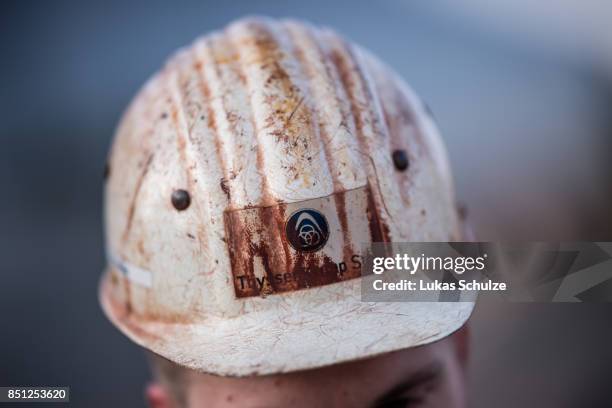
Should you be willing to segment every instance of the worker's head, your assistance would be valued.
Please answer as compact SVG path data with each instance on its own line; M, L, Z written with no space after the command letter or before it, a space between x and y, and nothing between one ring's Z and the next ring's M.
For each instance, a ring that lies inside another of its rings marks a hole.
M196 41L191 47L179 51L136 97L121 122L109 158L105 193L106 241L109 265L100 289L101 302L109 319L134 341L178 366L193 369L176 376L193 385L185 397L225 389L232 398L253 398L251 394L280 381L288 399L298 389L329 388L317 396L326 400L382 397L390 383L400 384L414 376L421 381L435 370L442 386L454 387L457 381L443 375L457 371L455 340L444 339L464 325L474 305L468 302L361 302L363 249L372 242L453 241L462 237L445 149L425 106L393 72L365 50L344 41L333 32L290 21L253 18L240 21ZM344 396L334 376L344 376L353 390Z
M293 373L240 378L222 377L190 370L155 355L150 358L157 380L147 387L146 396L150 406L154 408L246 407L345 408L405 408L428 407L454 408L465 406L464 372L467 353L467 329L463 328L450 336L431 344L389 353L361 360Z

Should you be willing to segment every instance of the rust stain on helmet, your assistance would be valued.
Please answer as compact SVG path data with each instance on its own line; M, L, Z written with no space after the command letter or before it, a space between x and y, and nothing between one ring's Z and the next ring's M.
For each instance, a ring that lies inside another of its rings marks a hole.
M389 229L379 216L370 189L366 187L335 193L330 196L293 203L225 211L225 226L228 243L235 294L239 298L254 296L262 296L321 286L361 277L360 246L368 242L390 242ZM349 226L347 210L347 201L350 210L365 215L359 219L351 218ZM300 227L308 234L306 242L296 242L304 237L297 232ZM312 242L313 233L317 242ZM300 225L300 220L306 224Z

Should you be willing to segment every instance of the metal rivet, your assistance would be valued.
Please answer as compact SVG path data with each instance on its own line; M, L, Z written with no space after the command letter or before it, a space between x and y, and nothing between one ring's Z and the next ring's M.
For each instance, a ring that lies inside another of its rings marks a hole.
M393 151L392 156L393 162L397 170L401 171L405 171L409 166L409 162L407 154L405 150L397 150Z
M182 211L188 208L191 202L190 196L188 191L182 189L178 189L173 191L171 199L173 205L178 211Z

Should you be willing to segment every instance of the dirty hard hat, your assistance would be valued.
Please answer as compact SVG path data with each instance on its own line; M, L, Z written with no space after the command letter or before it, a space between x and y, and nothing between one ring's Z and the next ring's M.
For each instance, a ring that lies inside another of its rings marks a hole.
M105 313L118 328L138 344L180 365L219 375L271 374L318 367L429 343L449 335L463 325L472 311L473 302L361 302L360 294L362 244L374 242L449 241L461 239L451 175L444 147L425 106L396 74L363 49L350 44L331 31L292 21L248 18L206 36L177 52L137 95L120 122L109 157L105 189L105 224L108 265L100 286L100 298Z

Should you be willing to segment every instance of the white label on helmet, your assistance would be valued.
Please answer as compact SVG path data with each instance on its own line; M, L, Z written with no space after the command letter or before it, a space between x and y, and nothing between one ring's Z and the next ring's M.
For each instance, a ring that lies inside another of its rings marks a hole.
M134 283L150 288L152 285L152 273L149 271L127 262L123 260L116 256L109 254L107 256L109 263L113 265L127 277L127 279Z

